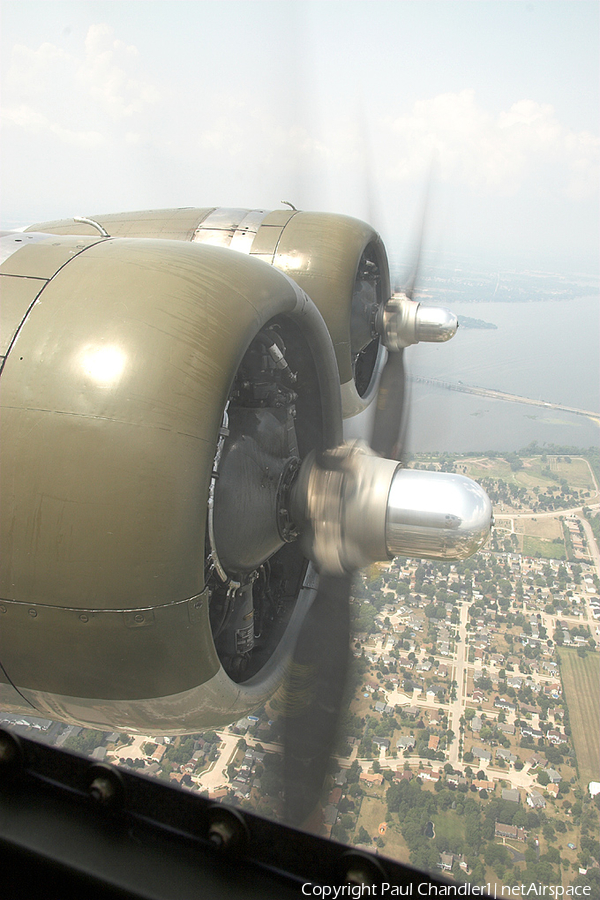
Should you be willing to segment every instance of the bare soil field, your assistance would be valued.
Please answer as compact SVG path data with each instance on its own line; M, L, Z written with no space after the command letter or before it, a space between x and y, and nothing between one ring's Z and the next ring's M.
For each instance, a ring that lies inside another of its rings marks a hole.
M563 535L563 530L557 514L557 517L549 516L542 516L534 518L524 518L519 520L515 523L518 530L527 535L551 541L558 538L562 543Z

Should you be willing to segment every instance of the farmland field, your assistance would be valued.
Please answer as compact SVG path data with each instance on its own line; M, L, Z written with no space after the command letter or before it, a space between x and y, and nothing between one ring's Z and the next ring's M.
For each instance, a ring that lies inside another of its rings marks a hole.
M584 658L579 657L576 650L560 648L559 653L562 680L569 712L570 724L574 741L580 775L585 787L589 781L598 781L600 768L600 705L599 700L600 658L597 653L587 653Z

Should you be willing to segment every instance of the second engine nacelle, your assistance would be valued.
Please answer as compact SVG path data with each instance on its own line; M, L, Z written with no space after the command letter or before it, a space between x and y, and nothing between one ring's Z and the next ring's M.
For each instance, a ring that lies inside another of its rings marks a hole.
M293 279L311 298L323 316L330 334L337 360L344 418L349 418L363 411L373 399L387 348L392 351L420 341L445 341L456 332L456 317L444 310L423 306L402 294L391 296L389 267L385 247L378 233L367 223L349 216L289 209L273 211L207 207L128 212L76 219L45 222L30 227L29 231L89 235L102 232L113 237L159 238L226 247L262 260L279 269Z

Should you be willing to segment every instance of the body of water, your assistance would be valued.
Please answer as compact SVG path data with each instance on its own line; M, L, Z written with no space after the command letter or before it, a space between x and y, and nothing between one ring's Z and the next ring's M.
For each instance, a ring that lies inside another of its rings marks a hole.
M497 329L459 329L452 341L441 345L419 345L406 351L410 374L503 391L530 398L598 412L600 408L600 304L597 296L560 301L541 301L528 303L458 302L451 307L454 313L491 322ZM411 411L408 442L412 452L434 451L516 450L533 441L587 447L598 443L599 429L590 419L561 411L490 399L414 382L411 388Z

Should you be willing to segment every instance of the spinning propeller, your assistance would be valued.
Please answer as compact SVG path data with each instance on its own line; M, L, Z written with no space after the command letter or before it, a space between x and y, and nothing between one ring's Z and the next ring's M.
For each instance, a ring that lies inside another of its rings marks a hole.
M292 703L285 721L284 750L284 778L287 820L298 825L306 820L318 802L336 736L348 667L350 632L349 602L353 574L360 568L375 561L390 559L397 555L454 560L470 556L486 542L492 522L491 503L482 489L474 482L462 476L405 469L395 461L402 457L406 415L406 379L403 350L409 345L423 341L444 342L456 333L458 319L445 309L424 306L413 299L420 261L421 233L415 264L406 288L378 305L371 322L388 355L380 380L370 444L347 444L304 462L295 490L295 517L300 523L306 552L321 573L317 595L300 632L293 656L287 690Z

